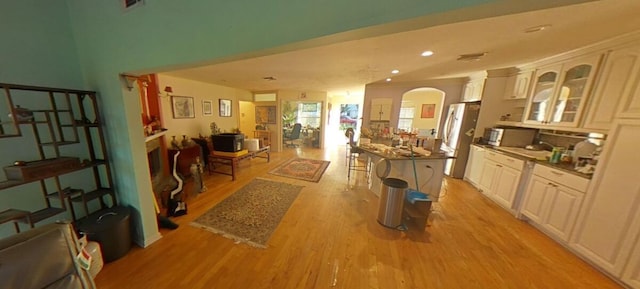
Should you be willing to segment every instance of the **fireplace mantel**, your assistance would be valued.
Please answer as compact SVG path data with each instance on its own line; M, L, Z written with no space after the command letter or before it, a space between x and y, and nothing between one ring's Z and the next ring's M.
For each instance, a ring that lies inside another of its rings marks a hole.
M162 130L164 131L161 131L152 135L148 136L145 138L145 142L149 142L160 137L161 136L165 135L167 132L167 130Z

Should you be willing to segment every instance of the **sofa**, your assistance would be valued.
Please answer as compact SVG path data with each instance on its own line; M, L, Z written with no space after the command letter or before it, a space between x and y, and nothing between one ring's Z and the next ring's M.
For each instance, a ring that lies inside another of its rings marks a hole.
M67 223L54 223L41 226L0 240L0 288L23 289L79 289L96 288L90 273L81 267L76 260L81 247L72 226Z

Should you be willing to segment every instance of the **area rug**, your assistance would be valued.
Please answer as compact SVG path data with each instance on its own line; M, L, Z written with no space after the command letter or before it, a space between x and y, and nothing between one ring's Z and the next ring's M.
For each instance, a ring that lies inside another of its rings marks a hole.
M318 182L329 165L330 163L329 161L319 160L300 158L294 158L285 162L269 172L271 174L291 178L314 182Z
M205 213L194 220L191 224L234 240L246 243L257 248L265 248L268 240L303 187L296 185L256 178Z

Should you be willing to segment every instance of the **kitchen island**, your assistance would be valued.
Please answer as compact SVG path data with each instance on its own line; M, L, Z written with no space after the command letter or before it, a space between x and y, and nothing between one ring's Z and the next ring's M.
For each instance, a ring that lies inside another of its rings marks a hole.
M382 178L390 177L405 180L409 184L409 188L415 189L416 185L416 180L414 173L411 152L407 149L401 149L393 148L380 144L370 144L359 146L365 153L372 172L368 177L368 182L369 188L375 195L380 196L380 192L382 185ZM453 157L446 156L444 152L431 153L428 155L422 154L425 150L417 147L414 155L419 191L428 194L433 201L438 201L442 185L442 180L444 176L444 165L446 160Z

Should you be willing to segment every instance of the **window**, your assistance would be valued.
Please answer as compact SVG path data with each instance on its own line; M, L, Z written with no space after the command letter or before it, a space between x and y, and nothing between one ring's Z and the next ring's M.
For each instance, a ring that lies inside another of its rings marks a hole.
M407 131L411 131L414 117L415 108L413 107L402 107L400 110L398 125L398 129L404 130Z
M254 93L254 100L255 102L270 101L276 101L276 93Z

